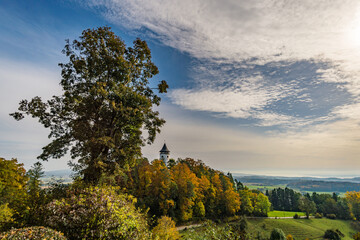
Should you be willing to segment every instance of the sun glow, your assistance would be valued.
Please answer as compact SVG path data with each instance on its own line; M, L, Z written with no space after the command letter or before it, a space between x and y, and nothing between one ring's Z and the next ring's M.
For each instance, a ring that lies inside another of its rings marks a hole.
M347 41L350 46L359 47L360 47L360 10L358 10L356 16L353 21L351 21L346 30L347 34Z

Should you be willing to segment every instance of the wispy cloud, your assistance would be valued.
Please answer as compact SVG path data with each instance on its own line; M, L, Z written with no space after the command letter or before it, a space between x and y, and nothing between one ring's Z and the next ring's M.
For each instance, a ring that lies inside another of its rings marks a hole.
M192 76L195 86L190 89L175 89L170 96L174 103L191 110L207 111L224 116L236 118L259 119L255 124L265 126L278 125L289 126L297 122L301 125L322 122L326 119L334 119L339 112L333 109L360 102L360 64L358 60L360 56L360 4L357 0L335 1L290 0L276 1L241 1L237 0L217 1L186 0L180 1L109 0L86 2L88 6L98 9L106 18L114 23L131 30L138 31L180 51L188 53L198 61ZM279 81L280 77L287 81ZM330 94L336 97L329 98ZM309 64L296 64L305 62Z

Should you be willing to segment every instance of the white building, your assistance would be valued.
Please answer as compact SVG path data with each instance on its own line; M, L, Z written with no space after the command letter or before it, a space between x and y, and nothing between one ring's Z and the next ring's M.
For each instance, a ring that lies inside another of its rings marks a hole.
M160 159L161 161L162 159L167 167L167 164L169 160L170 152L167 147L165 143L164 144L161 150L160 151Z

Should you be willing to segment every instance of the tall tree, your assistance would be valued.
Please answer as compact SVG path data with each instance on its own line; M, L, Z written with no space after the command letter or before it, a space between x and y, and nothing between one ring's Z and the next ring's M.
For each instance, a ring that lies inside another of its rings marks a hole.
M165 121L159 117L159 113L153 110L153 105L160 105L160 97L155 94L149 80L158 73L158 69L151 59L151 53L145 41L136 38L133 47L126 47L123 41L111 31L109 27L99 27L101 28L84 30L79 39L72 42L67 40L63 53L69 58L69 62L58 64L62 69L62 79L60 83L64 93L47 101L42 101L40 97L35 97L31 100L22 100L19 107L19 111L11 114L17 121L23 119L25 114L37 118L44 127L50 129L49 137L53 141L43 148L43 152L38 158L44 160L63 157L69 150L72 158L78 160L72 165L74 169L84 176L84 180L88 182L97 182L102 173L112 173L117 167L128 168L134 165L136 158L141 155L141 146L152 143ZM160 93L166 92L168 86L165 81L161 81L157 88ZM142 130L147 130L147 138L143 137Z
M299 209L304 212L306 213L306 217L309 218L310 214L316 212L316 204L305 195L300 200L299 205Z

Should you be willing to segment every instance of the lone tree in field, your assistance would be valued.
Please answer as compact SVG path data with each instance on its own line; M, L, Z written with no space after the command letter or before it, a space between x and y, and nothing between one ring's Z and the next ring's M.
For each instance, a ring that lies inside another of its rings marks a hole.
M306 213L306 217L309 218L310 214L315 213L317 209L316 206L316 205L313 201L308 198L304 196L302 196L299 202L299 208L301 211Z
M70 151L71 158L78 161L72 165L74 170L79 172L87 182L97 182L102 173L111 174L117 168L128 168L133 166L141 153L141 147L147 143L151 144L165 121L159 117L159 113L153 110L153 105L160 105L160 97L155 94L149 84L149 80L158 73L158 69L151 60L151 53L145 41L136 38L133 47L126 47L123 41L111 31L109 27L99 27L101 28L84 30L79 39L71 42L67 39L63 52L69 59L69 63L60 63L62 79L60 83L64 93L47 101L43 101L37 96L30 100L22 100L17 112L10 114L17 120L23 119L25 114L37 118L44 127L50 129L49 137L53 141L43 148L43 152L38 158L44 160L51 158L60 158ZM157 88L160 93L166 92L168 86L165 81L161 81ZM148 131L146 138L142 134L142 130Z

